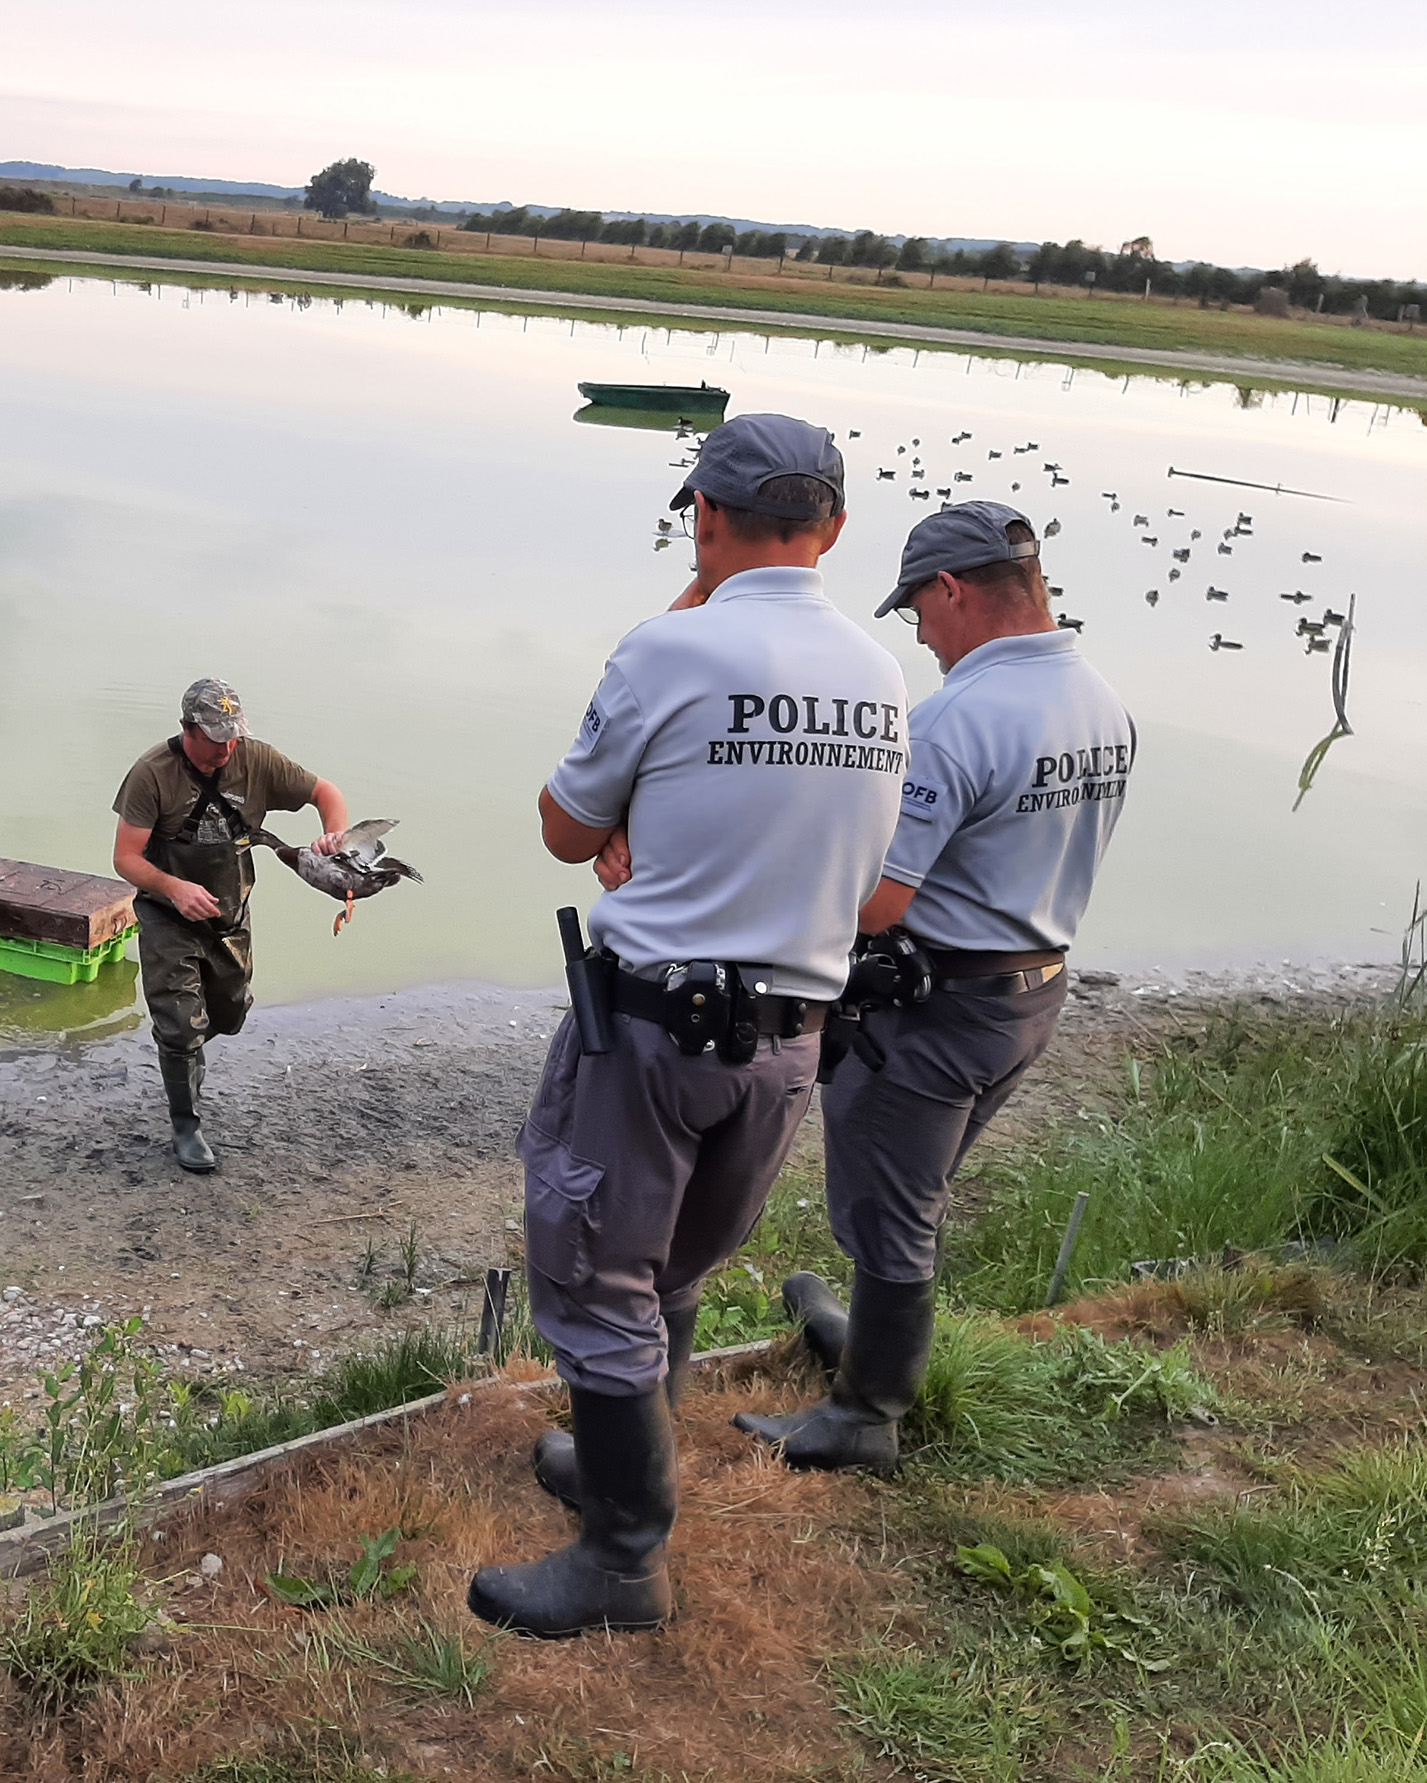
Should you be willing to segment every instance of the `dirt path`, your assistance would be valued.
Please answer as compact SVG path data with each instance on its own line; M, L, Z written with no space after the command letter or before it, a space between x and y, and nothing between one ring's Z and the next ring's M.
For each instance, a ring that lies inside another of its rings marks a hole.
M731 327L768 327L950 346L966 346L1064 361L1085 360L1177 369L1240 379L1248 377L1382 397L1427 398L1427 379L1410 375L1312 362L1255 358L1184 350L1138 348L1105 342L1050 340L965 329L798 312L665 301L443 280L322 271L259 263L194 260L161 256L0 246L0 256L33 263L162 271L261 280L267 278L311 288L465 299L715 321Z
M78 1352L90 1332L109 1319L143 1310L167 1360L194 1372L272 1374L321 1366L371 1333L406 1323L478 1317L483 1269L507 1259L518 1231L520 1178L512 1147L562 1004L558 994L457 985L298 1008L258 1009L243 1036L213 1045L204 1120L223 1162L212 1178L186 1176L174 1163L152 1045L145 1030L86 1047L0 1054L0 1296L0 1399L36 1394L35 1370ZM1342 967L1244 977L1146 980L1091 973L1077 977L1055 1044L991 1135L998 1144L1114 1104L1123 1086L1122 1057L1203 1022L1205 1010L1231 996L1282 1004L1351 999L1382 983L1381 970ZM398 1245L415 1227L419 1253L414 1300L383 1308L379 1293L398 1268ZM963 1215L976 1206L974 1170L959 1187ZM369 1243L376 1263L362 1272Z

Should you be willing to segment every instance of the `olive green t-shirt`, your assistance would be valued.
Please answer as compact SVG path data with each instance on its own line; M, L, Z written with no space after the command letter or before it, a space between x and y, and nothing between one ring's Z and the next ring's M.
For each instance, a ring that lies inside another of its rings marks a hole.
M269 810L297 811L311 802L317 777L266 743L253 739L242 739L217 778L216 791L241 810L250 827L261 827ZM191 768L178 760L165 741L144 753L128 772L111 807L121 820L143 830L152 830L159 841L169 841L178 834L199 796L199 784ZM201 843L230 841L227 821L211 802L199 824L195 840Z

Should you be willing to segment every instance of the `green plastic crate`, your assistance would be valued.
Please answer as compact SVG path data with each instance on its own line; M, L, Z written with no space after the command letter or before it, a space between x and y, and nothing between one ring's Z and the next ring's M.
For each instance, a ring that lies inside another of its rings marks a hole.
M91 949L79 949L57 943L0 937L0 971L27 978L65 985L94 982L103 964L123 959L129 938L138 932L136 923L116 937Z

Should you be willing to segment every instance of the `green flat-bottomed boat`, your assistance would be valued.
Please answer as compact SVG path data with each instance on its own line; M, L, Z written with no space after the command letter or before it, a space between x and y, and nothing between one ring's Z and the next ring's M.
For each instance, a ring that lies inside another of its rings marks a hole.
M603 406L681 414L706 414L711 411L723 411L729 400L729 391L703 383L698 386L619 384L580 382L577 389L588 402Z

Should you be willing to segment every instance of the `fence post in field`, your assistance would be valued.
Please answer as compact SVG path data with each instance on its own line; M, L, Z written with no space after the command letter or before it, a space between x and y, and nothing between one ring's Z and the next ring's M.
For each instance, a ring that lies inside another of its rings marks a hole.
M1090 1197L1088 1192L1080 1191L1074 1202L1056 1261L1047 1293L1046 1307L1054 1306L1060 1298L1076 1245L1081 1224Z

